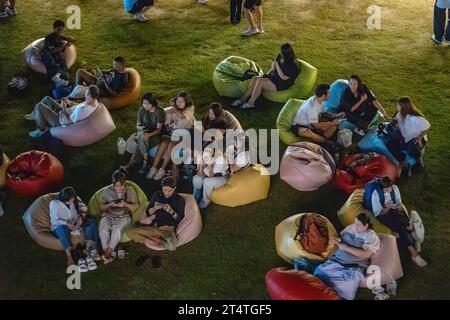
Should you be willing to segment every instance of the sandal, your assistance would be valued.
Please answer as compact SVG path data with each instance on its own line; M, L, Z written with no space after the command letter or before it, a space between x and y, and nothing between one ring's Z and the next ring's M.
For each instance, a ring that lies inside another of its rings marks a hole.
M87 264L88 270L91 271L97 269L97 265L94 260L94 259L88 256L85 260Z
M233 107L238 107L242 105L243 103L242 101L238 99L239 100L235 100L231 105Z
M102 255L101 258L103 260L103 264L105 265L110 263L114 261L114 258L112 257L107 257L104 255Z
M84 258L80 258L78 261L77 265L80 273L81 271L82 273L90 271L89 270L87 264L86 265L86 260Z
M136 260L135 265L136 267L140 267L141 266L146 262L149 257L148 255L143 255L145 256L141 256Z
M254 108L256 107L248 103L245 103L241 105L240 108L243 109L249 109Z
M97 249L92 249L90 252L90 257L94 259L94 260L98 262L99 260L100 262L101 258L99 254L98 253Z

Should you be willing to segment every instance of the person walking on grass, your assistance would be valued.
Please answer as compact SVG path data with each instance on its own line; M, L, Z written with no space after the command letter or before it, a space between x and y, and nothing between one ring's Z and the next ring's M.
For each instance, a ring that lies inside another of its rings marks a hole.
M17 14L17 12L15 8L16 0L9 0L9 2L6 0L0 0L0 19L3 18L10 17L8 16L13 16Z
M445 44L450 45L450 0L436 0L434 8L434 33L432 39L435 43L440 44ZM446 20L448 21L446 26Z
M262 0L245 0L243 5L244 7L244 13L247 20L250 26L241 34L244 36L251 36L255 34L261 34L265 32L262 26L263 13L262 10Z
M141 22L145 22L149 19L145 16L145 12L149 10L154 4L154 0L124 0L124 7L125 11L131 14L133 14L133 20Z

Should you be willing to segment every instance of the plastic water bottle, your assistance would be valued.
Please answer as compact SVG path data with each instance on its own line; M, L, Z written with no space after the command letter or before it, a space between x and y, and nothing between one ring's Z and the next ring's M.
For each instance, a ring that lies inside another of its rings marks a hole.
M386 288L389 295L394 296L396 295L397 288L397 284L395 280L393 279L391 279L387 284Z

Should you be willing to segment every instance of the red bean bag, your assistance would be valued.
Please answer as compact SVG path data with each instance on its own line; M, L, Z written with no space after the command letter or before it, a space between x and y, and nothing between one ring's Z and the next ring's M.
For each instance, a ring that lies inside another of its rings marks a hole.
M354 161L358 159L362 154L356 154L350 155L344 158L335 175L334 180L335 185L349 194L353 193L357 189L363 188L366 183L377 177L388 176L394 181L397 179L397 170L394 164L384 155L374 153L370 155L368 161L360 165L355 166L354 170L350 173L346 171Z
M337 300L341 299L334 289L330 288L321 280L313 275L303 271L293 270L295 269L288 270L285 268L276 268L269 271L265 276L266 287L272 300Z
M7 169L7 179L6 183L8 188L16 193L31 197L35 197L53 191L57 191L62 184L63 180L64 171L62 163L57 158L50 154L40 151L34 150L22 154L15 158L10 164Z

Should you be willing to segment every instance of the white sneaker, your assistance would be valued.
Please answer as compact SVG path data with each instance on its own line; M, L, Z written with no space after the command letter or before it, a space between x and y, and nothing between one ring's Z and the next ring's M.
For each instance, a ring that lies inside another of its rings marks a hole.
M262 34L266 32L265 31L264 28L260 27L256 28L258 29L258 33Z
M206 5L208 1L206 0L198 0L198 4Z
M133 18L134 20L142 22L147 22L148 20L149 19L145 17L143 13L139 12L135 14Z
M442 39L441 41L437 40L434 34L433 34L431 38L431 40L438 44L443 44L443 43Z
M33 138L40 138L45 132L46 131L42 131L38 129L37 129L34 131L29 132L29 136Z
M4 214L4 210L0 201L0 216L1 218Z
M157 169L153 167L151 167L145 178L150 180L151 179L154 177L157 171Z
M18 83L19 83L19 79L18 77L14 77L9 83L8 85L12 88L17 87Z
M0 18L4 18L8 17L8 14L4 11L5 12L0 12Z
M165 176L166 172L164 169L160 168L156 173L153 178L155 181L159 181L160 180Z
M259 33L259 32L258 28L253 28L249 27L241 34L244 36L251 36L255 34Z
M26 114L24 115L24 119L29 121L33 121L35 120L34 113L35 112L30 112L32 113Z
M354 132L359 135L362 136L366 135L365 134L364 130L355 128L354 130L353 128L353 132Z
M420 257L420 255L415 256L417 257L411 257L412 261L419 267L424 267L428 264L427 263L424 259Z
M17 14L17 11L14 9L16 8L12 9L8 7L5 9L5 12L10 16L12 16Z

